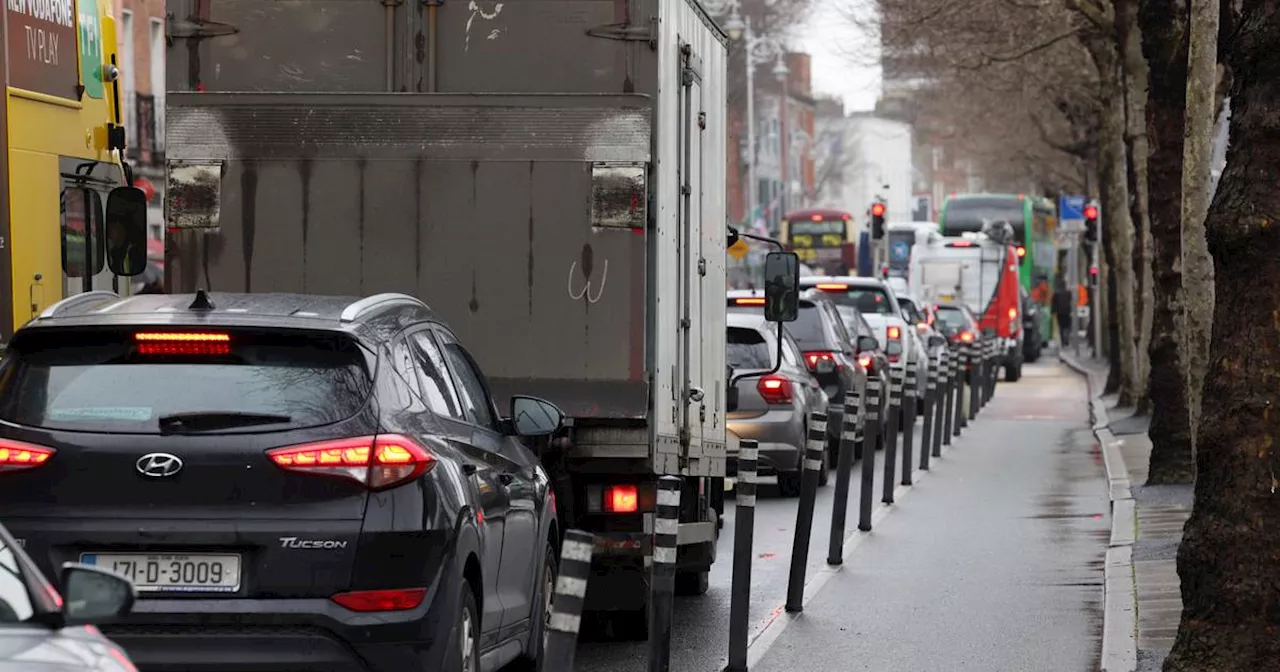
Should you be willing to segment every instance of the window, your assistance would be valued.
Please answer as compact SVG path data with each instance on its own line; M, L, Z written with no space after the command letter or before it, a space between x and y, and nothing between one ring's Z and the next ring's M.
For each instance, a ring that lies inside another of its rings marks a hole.
M823 320L818 304L801 302L796 320L787 326L797 343L803 350L824 350L829 348L827 331L823 324Z
M61 211L62 263L65 280L65 291L68 295L91 289L84 279L102 272L105 265L105 243L103 231L103 206L100 194L94 190L68 185L62 189L60 207Z
M412 335L412 340L415 345L416 357L424 398L433 411L443 416L461 420L465 419L459 399L439 349L428 331L424 330Z
M35 607L31 598L21 566L12 549L8 546L6 537L0 535L0 624L11 623L18 623L28 620L34 615Z
M1019 244L1025 243L1026 216L1023 201L1013 197L970 197L950 200L947 205L945 215L941 225L943 235L956 236L963 232L980 232L985 220L992 223L1007 222L1011 225Z
M849 286L847 291L824 291L826 296L839 305L852 307L864 314L894 315L894 311L888 295L879 287L859 287Z
M784 341L783 356L785 361L790 365L799 367L804 360L803 354L795 341L788 332L784 332Z
M341 421L362 410L373 387L363 349L342 335L301 335L291 332L240 330L225 332L229 339L227 351L206 350L183 354L143 354L135 342L134 330L49 329L15 338L0 368L0 418L22 425L63 430L158 434L160 418L174 414L215 412L283 415L283 420L240 429L274 430L320 426ZM129 391L125 397L103 393L110 390Z
M421 412L427 409L423 402L426 397L422 392L412 348L406 339L397 339L391 347L391 373L397 380L390 381L399 402L398 408L407 410L411 412Z
M754 329L749 328L729 327L727 331L727 361L735 370L752 369L762 369L766 370L772 368L772 352L763 334Z
M492 429L496 427L492 402L487 393L480 374L458 342L448 332L438 331L443 349L462 388L464 402L477 425Z

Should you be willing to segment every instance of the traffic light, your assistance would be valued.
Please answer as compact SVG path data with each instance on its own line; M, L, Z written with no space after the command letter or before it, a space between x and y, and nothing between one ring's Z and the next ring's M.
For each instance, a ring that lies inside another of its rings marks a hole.
M1085 234L1085 240L1089 243L1095 243L1098 239L1098 228L1099 210L1096 205L1090 204L1084 208L1084 213L1086 229Z
M872 238L877 240L884 238L885 215L887 209L884 203L878 202L874 202L870 208L872 231Z

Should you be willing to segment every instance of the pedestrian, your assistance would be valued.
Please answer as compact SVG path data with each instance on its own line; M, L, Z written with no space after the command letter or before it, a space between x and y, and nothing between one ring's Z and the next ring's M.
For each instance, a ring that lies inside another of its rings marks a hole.
M1071 313L1074 307L1072 292L1068 289L1064 280L1060 276L1056 281L1056 288L1053 295L1053 310L1058 323L1061 345L1064 349L1070 345L1071 333Z

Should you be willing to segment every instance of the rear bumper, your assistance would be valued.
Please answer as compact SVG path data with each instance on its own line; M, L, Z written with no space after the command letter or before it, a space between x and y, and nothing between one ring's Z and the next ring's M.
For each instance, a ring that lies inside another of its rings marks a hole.
M746 419L729 419L727 429L741 439L755 439L759 444L759 464L758 473L773 473L799 470L800 447L805 443L803 418L793 410L771 410L758 417ZM736 475L737 453L732 451L728 455L729 460L728 469Z
M278 600L140 600L125 623L100 628L104 634L125 648L140 671L155 672L390 672L409 669L444 669L456 597L437 595L415 610L361 615L322 599Z

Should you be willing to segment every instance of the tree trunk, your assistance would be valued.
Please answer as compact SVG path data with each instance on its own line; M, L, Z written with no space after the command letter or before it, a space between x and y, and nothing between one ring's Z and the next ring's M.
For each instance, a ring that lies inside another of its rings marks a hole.
M1181 265L1181 180L1188 38L1186 1L1170 3L1153 0L1142 0L1139 11L1144 53L1149 63L1150 85L1147 112L1150 145L1148 191L1161 197L1149 201L1153 244L1153 316L1149 350L1150 362L1149 389L1152 411L1148 434L1152 444L1147 485L1192 483L1194 470L1185 374L1186 362L1182 340L1185 328Z
M1135 373L1133 393L1137 414L1150 414L1151 404L1147 387L1150 371L1148 351L1153 321L1153 303L1152 240L1148 204L1148 167L1149 141L1146 131L1149 78L1148 65L1142 51L1140 26L1138 22L1138 0L1115 0L1116 18L1124 75L1126 131L1126 145L1129 157L1127 174L1130 193L1130 214L1135 232L1133 261L1135 277Z
M1185 301L1186 324L1184 348L1188 358L1187 393L1194 453L1198 444L1202 394L1207 366L1214 308L1214 266L1207 247L1205 221L1209 208L1213 131L1217 115L1216 97L1219 14L1218 0L1192 0L1188 69L1183 176L1182 226L1183 286Z
M1228 160L1207 220L1208 245L1216 268L1217 298L1208 368L1203 397L1203 419L1197 438L1195 503L1177 556L1184 609L1175 645L1165 664L1166 672L1210 672L1275 670L1280 659L1280 579L1275 566L1280 554L1280 496L1277 491L1280 464L1275 443L1280 433L1280 415L1276 409L1280 378L1280 268L1280 130L1280 25L1273 0L1245 0L1228 51L1233 80L1231 91L1232 112ZM1193 0L1194 15L1205 0Z
M1131 407L1134 403L1136 368L1133 249L1134 228L1129 215L1125 143L1125 106L1122 97L1122 81L1117 44L1111 35L1102 34L1086 41L1099 73L1100 87L1099 93L1103 106L1100 116L1099 149L1099 179L1102 197L1101 228L1108 254L1108 262L1114 275L1115 302L1111 304L1110 319L1115 321L1116 337L1113 342L1118 368L1118 405Z

